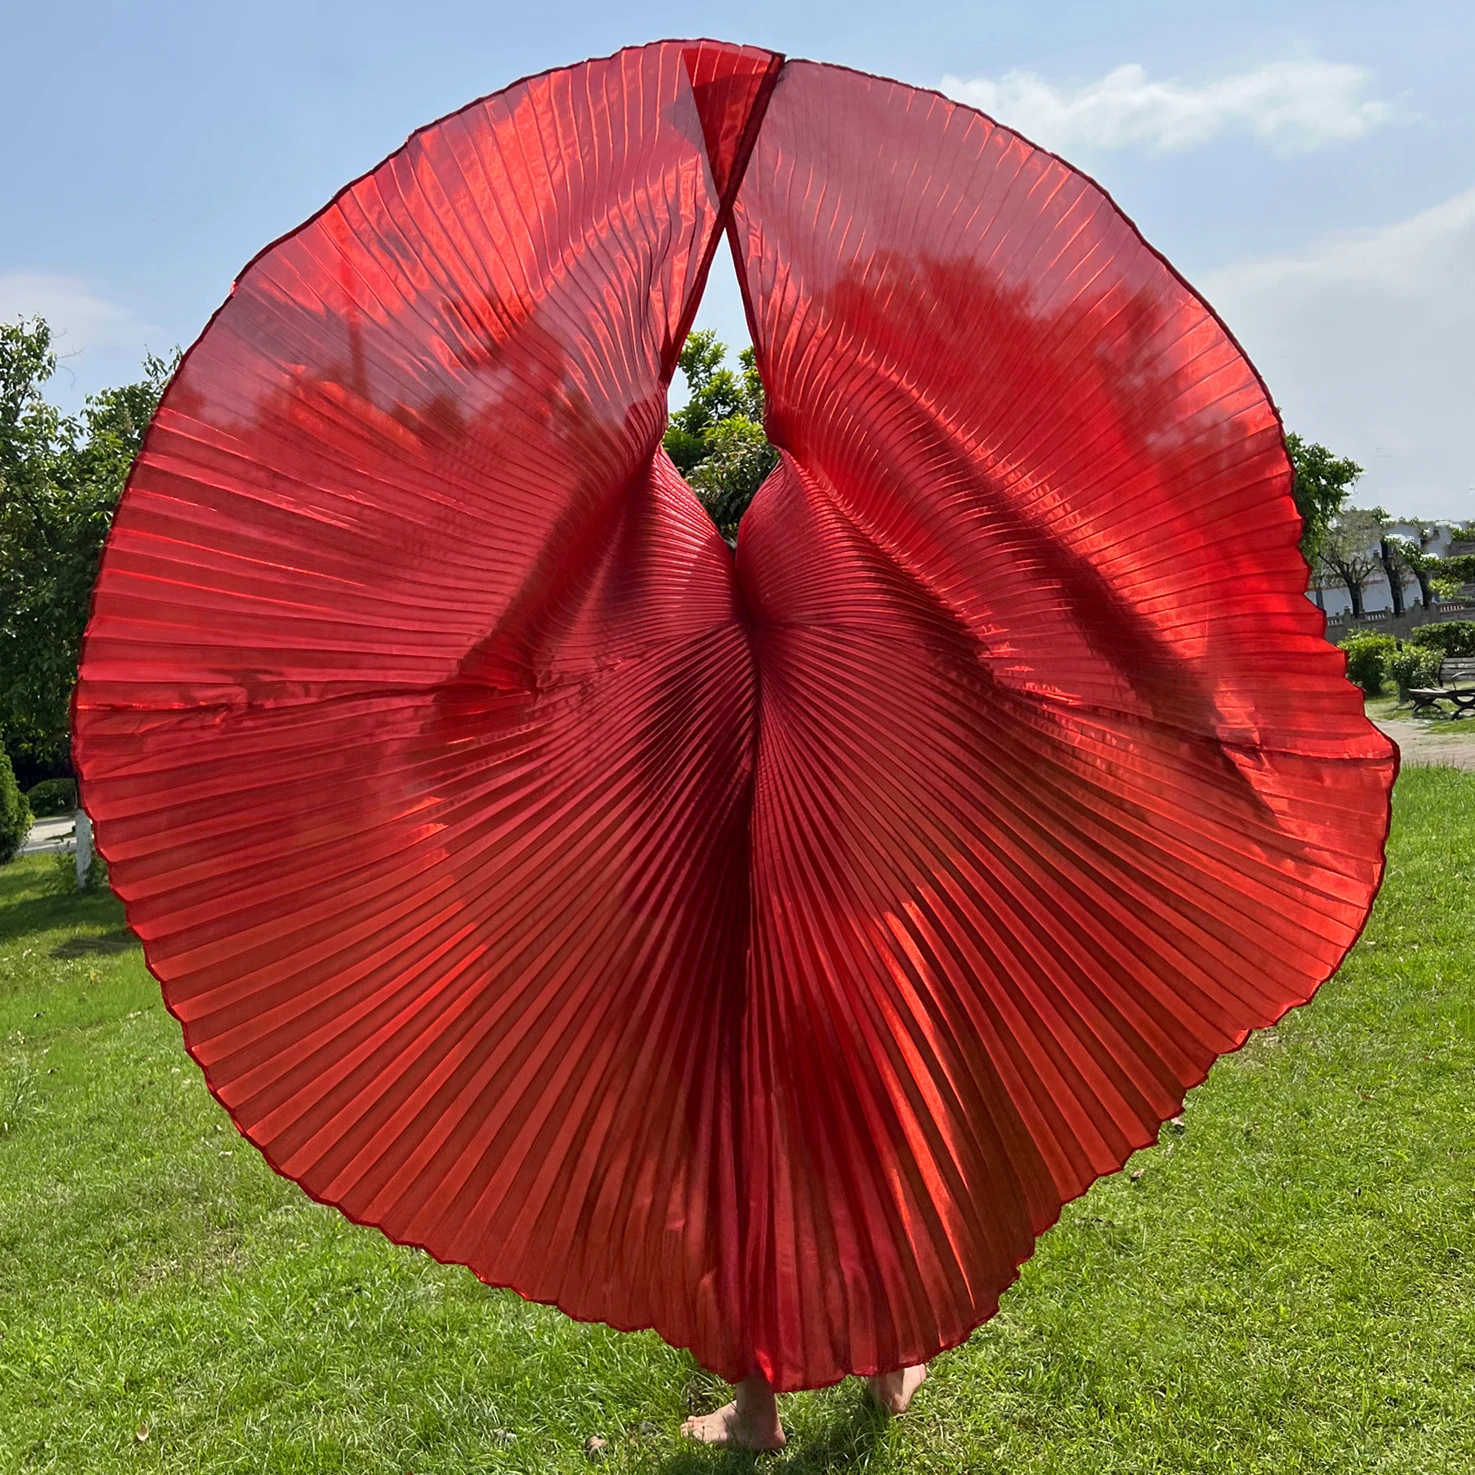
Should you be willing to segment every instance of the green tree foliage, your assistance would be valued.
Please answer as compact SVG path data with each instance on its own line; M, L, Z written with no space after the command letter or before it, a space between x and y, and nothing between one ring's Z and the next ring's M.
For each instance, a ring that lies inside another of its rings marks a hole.
M0 865L7 864L15 857L28 834L32 823L32 814L26 799L16 781L10 761L4 749L0 747Z
M148 355L140 382L89 397L80 416L67 416L44 399L43 390L57 363L47 323L36 318L0 325L0 723L8 748L43 765L65 762L69 700L101 550L129 469L174 362Z
M1342 510L1364 468L1349 459L1336 457L1329 449L1319 443L1309 442L1293 432L1286 435L1286 444L1294 469L1293 495L1303 520L1301 551L1314 570L1320 566L1324 542L1335 518Z
M738 371L725 366L727 349L709 329L690 333L678 361L689 391L688 403L672 413L663 443L670 458L687 479L723 536L730 542L735 540L738 523L761 483L777 463L778 455L763 433L764 394L751 347L740 352Z

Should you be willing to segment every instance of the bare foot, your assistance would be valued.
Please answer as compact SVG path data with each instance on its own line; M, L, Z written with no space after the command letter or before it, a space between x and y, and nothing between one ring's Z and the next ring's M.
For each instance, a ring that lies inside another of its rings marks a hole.
M879 1406L894 1416L904 1414L914 1394L926 1379L927 1375L925 1365L916 1365L867 1378L867 1387L872 1397Z
M703 1443L759 1451L777 1450L785 1447L786 1439L778 1417L775 1397L771 1387L761 1373L754 1373L738 1384L736 1400L713 1413L688 1419L681 1426L681 1435Z

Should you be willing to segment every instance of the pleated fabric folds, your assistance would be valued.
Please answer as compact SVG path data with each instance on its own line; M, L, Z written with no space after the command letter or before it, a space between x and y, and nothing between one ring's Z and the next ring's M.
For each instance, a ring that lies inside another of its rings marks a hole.
M272 1166L354 1219L578 1317L655 1330L730 1379L759 1368L782 1390L922 1361L985 1321L1059 1207L1148 1141L1218 1056L1314 993L1356 938L1379 884L1396 754L1369 722L1308 599L1282 431L1264 387L1224 327L1089 179L972 110L903 85L716 42L663 42L527 80L433 125L250 265L171 383L117 513L95 592L75 705L75 761L115 887L209 1086ZM735 560L660 447L670 374L724 232L732 245L781 461L744 519Z

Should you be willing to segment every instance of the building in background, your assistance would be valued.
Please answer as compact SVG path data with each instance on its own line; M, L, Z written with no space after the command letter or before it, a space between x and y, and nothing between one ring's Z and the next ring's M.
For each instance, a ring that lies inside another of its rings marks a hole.
M1424 623L1450 618L1475 617L1475 589L1465 584L1456 596L1441 596L1436 590L1426 590L1411 567L1394 567L1400 577L1403 614L1395 617L1395 602L1387 570L1380 556L1380 535L1370 529L1364 556L1370 572L1361 590L1363 612L1360 617L1353 616L1351 596L1345 582L1324 566L1314 572L1307 596L1326 611L1330 639L1336 637L1335 627L1366 624L1401 634ZM1444 522L1395 521L1383 525L1382 536L1404 540L1419 547L1426 556L1440 559L1475 553L1475 537L1471 526Z

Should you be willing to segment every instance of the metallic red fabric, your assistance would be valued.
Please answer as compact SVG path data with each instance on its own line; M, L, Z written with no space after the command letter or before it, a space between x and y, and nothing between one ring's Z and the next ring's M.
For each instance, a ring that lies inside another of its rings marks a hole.
M522 82L431 127L251 264L172 382L117 515L95 594L76 701L75 758L116 889L211 1088L274 1167L353 1218L579 1317L654 1329L730 1379L760 1367L781 1390L924 1360L985 1320L1059 1206L1148 1141L1218 1056L1314 993L1356 937L1379 884L1395 753L1368 722L1309 601L1279 423L1262 385L1225 329L1089 180L968 108L902 85L717 43L661 43ZM660 448L670 373L723 229L731 236L782 461L744 519L735 561Z

